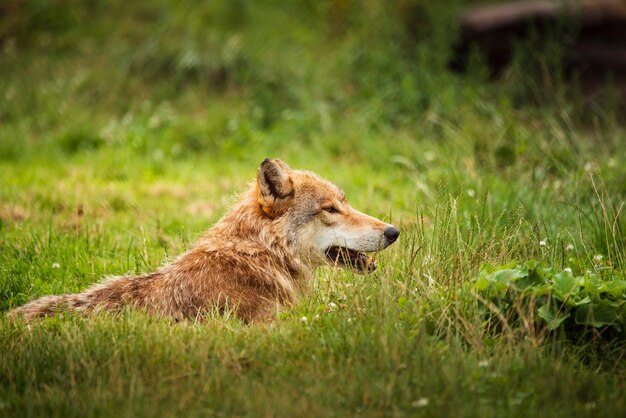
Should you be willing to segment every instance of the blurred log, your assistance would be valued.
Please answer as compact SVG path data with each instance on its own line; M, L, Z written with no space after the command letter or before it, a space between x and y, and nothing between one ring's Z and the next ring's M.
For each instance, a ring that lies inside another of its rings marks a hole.
M626 74L626 0L597 0L560 2L544 0L542 1L526 1L479 7L464 12L461 16L461 37L455 51L452 67L460 71L465 70L471 44L475 45L486 57L492 76L497 76L511 60L514 41L528 37L531 31L540 36L558 25L564 25L578 28L575 39L564 47L566 68L589 71L596 75L607 70Z
M568 17L581 18L583 25L597 25L616 18L621 20L626 19L626 2L618 0L605 0L558 2L545 0L543 1L528 1L490 6L469 10L462 15L462 27L467 31L477 33L523 24L531 20L555 20L561 15Z
M483 7L467 11L462 16L461 20L463 30L470 34L476 34L508 27L515 26L525 23L529 20L541 18L552 18L556 16L556 6L552 3L548 1L535 1L531 2L512 3L500 5Z

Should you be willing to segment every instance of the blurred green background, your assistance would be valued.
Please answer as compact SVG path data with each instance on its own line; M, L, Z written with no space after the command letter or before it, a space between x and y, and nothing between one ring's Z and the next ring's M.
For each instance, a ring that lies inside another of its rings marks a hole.
M373 0L226 0L222 1L4 0L0 4L0 310L5 311L41 295L81 291L106 275L148 272L181 253L228 209L265 157L279 157L295 168L313 170L343 187L353 207L401 226L400 242L379 255L379 272L366 277L325 269L318 271L311 294L278 317L273 327L246 327L232 319L215 319L203 324L172 324L139 316L55 319L32 324L0 322L0 415L83 416L344 416L358 413L369 416L583 416L593 411L602 416L620 416L626 409L623 337L605 346L597 332L575 341L561 330L548 331L532 310L500 305L507 318L460 289L474 280L481 266L533 259L556 270L571 269L574 275L595 273L605 281L625 279L626 132L620 100L609 73L595 96L585 95L576 77L567 76L560 58L578 26L568 25L515 43L513 60L496 79L491 77L484 57L474 49L464 74L449 68L460 33L459 12L479 1ZM615 307L624 313L626 296Z
M80 0L6 0L1 8L0 31L0 157L5 175L18 184L27 176L37 176L37 165L89 170L96 179L138 184L175 176L180 181L191 181L183 171L206 170L207 177L220 172L225 178L250 178L257 163L266 156L280 156L293 166L335 174L340 184L347 175L350 181L386 189L401 188L400 193L391 193L380 212L414 213L416 200L428 203L443 183L453 195L493 175L515 181L526 175L531 182L566 176L597 160L623 169L623 131L619 126L619 103L612 91L608 73L605 92L592 99L582 95L575 80L564 79L559 59L562 44L575 30L576 25L516 44L514 60L497 80L492 80L481 54L471 53L466 74L457 74L448 69L459 34L459 11L478 2L459 0L435 3L421 0L367 1L167 1L139 2ZM622 190L621 173L606 169L605 180ZM337 166L351 169L351 173L334 173Z

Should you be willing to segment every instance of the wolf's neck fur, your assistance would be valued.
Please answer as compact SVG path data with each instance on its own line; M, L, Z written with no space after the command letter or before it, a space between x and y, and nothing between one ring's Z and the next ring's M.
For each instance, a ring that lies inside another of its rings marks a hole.
M275 256L277 262L287 270L292 279L297 280L312 273L312 269L302 262L298 249L298 244L285 232L285 226L280 219L275 220L267 216L263 211L257 199L258 189L256 185L252 185L240 198L238 203L226 214L221 218L215 226L208 230L199 244L204 246L220 248L227 242L231 243L243 252L251 248L264 248Z

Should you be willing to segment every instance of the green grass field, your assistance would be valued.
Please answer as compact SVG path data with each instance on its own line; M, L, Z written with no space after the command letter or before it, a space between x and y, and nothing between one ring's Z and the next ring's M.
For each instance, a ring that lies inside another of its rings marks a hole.
M574 276L597 274L602 280L619 282L626 274L626 131L614 100L587 101L572 83L562 79L551 49L523 50L500 80L489 82L479 56L464 76L446 69L457 26L454 15L468 0L437 6L424 1L296 1L150 2L61 0L9 2L0 29L0 307L1 313L42 295L81 291L107 275L147 272L176 257L223 214L253 177L263 157L279 157L295 168L312 170L342 186L353 207L402 227L400 241L379 255L379 271L366 277L324 268L318 271L310 294L267 326L246 326L231 318L216 318L203 323L175 323L130 311L118 316L52 318L28 323L0 318L0 416L168 416L267 416L616 417L626 415L626 341L624 331L608 327L549 330L534 308L535 299L488 300L471 289L482 266L533 260L559 271L570 268ZM619 319L626 319L625 293L613 301Z

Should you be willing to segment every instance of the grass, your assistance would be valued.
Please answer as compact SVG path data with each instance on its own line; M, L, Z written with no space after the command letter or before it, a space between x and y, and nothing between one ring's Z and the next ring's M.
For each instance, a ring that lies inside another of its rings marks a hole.
M367 2L367 8L342 1L273 3L269 2L154 2L154 7L118 2L22 1L22 9L0 27L0 185L0 308L3 312L41 295L81 291L105 275L146 272L176 257L225 212L266 155L280 157L293 167L313 170L343 187L353 207L402 226L401 240L380 255L378 272L367 277L326 269L319 270L311 291L299 305L282 312L272 326L244 326L233 318L216 318L202 324L170 322L129 311L120 317L53 318L28 324L0 318L0 416L530 416L622 416L626 411L623 333L610 340L592 333L577 341L534 322L531 310L493 325L482 301L461 291L486 262L494 265L533 259L554 268L626 270L624 201L626 197L626 131L619 123L619 112L608 104L582 102L565 83L552 90L543 87L560 79L526 79L528 60L517 60L502 80L488 84L479 65L466 76L450 73L446 66L456 27L453 15L463 2L446 8L417 1Z

